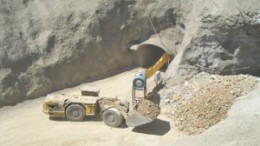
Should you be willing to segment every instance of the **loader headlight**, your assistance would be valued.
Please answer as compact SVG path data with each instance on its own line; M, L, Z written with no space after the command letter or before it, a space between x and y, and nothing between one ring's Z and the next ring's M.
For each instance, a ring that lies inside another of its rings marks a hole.
M145 72L139 72L135 74L135 77L133 81L133 89L138 90L142 90L146 88L146 79Z
M136 79L134 82L134 86L136 87L140 87L139 88L144 86L144 81L140 79Z

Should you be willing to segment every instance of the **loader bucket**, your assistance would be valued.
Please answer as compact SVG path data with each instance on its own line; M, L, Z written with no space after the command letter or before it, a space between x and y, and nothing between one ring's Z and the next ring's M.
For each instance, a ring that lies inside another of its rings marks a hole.
M135 127L143 125L149 123L153 121L154 120L148 117L145 117L143 116L135 110L133 110L128 113L128 118L126 120L126 125L129 127Z
M152 101L150 100L142 99L144 100L140 100L138 104L130 111L128 113L128 117L126 118L126 122L127 126L131 127L135 127L143 125L151 122L157 118L157 117L160 113L160 107Z

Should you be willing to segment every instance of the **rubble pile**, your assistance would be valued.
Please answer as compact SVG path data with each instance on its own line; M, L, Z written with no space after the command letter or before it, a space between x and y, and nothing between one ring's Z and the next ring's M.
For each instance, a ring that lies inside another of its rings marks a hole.
M194 76L193 78L179 86L172 87L170 90L174 92L168 93L167 100L166 98L167 103L171 103L170 110L171 110L170 115L174 120L177 128L189 134L197 134L202 132L220 121L226 117L227 112L234 102L237 97L241 96L246 94L254 88L257 82L256 78L252 76L248 75L228 75L230 76L213 75L203 72Z

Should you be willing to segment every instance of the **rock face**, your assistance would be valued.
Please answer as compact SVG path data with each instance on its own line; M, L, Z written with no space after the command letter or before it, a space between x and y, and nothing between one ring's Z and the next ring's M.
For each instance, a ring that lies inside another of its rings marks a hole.
M64 1L60 0L53 1L49 0L0 0L0 7L0 105L11 105L23 100L37 97L53 91L110 75L135 65L135 54L128 49L131 45L140 43L148 39L151 35L155 34L147 16L147 8L156 31L160 33L164 30L171 30L172 34L173 45L170 49L174 53L178 52L167 71L165 78L166 86L176 84L201 71L224 74L239 73L259 74L260 34L260 2L256 0L245 1L241 0L220 0L216 1L204 0L185 1L181 0L142 1L136 0L112 0L108 1L100 0L80 0L76 1L68 0Z
M133 0L113 0L109 1L97 0L81 0L77 1L69 0L64 1L60 0L55 1L49 0L42 1L36 0L0 0L0 89L0 107L4 105L12 105L18 102L44 95L52 91L76 85L86 81L98 79L132 67L135 63L134 53L127 48L134 43L138 43L147 39L150 35L154 33L148 19L142 2ZM173 27L176 23L175 12L173 4L168 0L157 2L147 2L147 5L151 11L152 20L158 32L167 28Z
M175 84L179 83L197 73L203 71L211 73L224 74L232 74L247 73L255 75L260 75L259 57L260 53L260 2L256 0L243 1L241 0L227 0L229 1L221 0L217 1L203 0L196 0L189 4L187 2L186 7L189 11L185 17L183 17L183 24L185 29L185 33L181 45L177 48L178 54L172 62L166 76L166 82L169 86Z

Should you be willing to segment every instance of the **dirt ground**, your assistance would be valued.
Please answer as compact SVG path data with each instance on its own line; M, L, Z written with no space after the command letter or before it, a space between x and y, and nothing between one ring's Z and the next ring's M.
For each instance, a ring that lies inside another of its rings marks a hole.
M48 145L53 146L83 146L88 145L95 146L99 145L106 146L129 145L134 146L147 146L170 145L181 146L185 145L204 146L212 145L214 146L223 145L230 146L245 145L256 146L260 143L259 132L259 125L260 117L259 113L260 82L256 89L245 96L239 97L230 110L226 119L213 126L202 133L198 135L188 136L183 132L178 131L173 121L167 115L167 113L162 111L160 116L153 122L149 124L134 128L128 128L124 123L117 128L112 128L105 125L99 116L92 117L88 117L82 122L71 122L64 119L51 119L42 112L42 104L45 97L32 100L25 101L14 106L7 106L0 109L0 146L44 146ZM134 74L140 69L134 69L109 78L93 82L83 84L78 86L53 93L52 94L66 93L73 94L79 94L80 88L87 86L92 86L99 87L101 91L101 96L111 97L118 96L117 98L129 100L131 97L131 85ZM148 91L152 90L154 86L153 80L151 78L148 82ZM161 97L162 102L164 102L164 97ZM162 92L161 95L166 94Z
M119 128L113 128L106 126L98 116L94 117L88 117L84 122L70 122L63 119L49 119L42 111L42 103L45 97L42 97L37 99L26 101L13 106L7 107L7 106L0 109L0 146L17 146L15 145L23 146L43 146L47 145L56 146L103 145L109 145L113 146L118 145L140 145L144 146L161 145L161 144L170 145L173 137L181 137L185 135L178 131L172 126L174 125L172 121L164 115L160 115L154 122L137 128L129 128L122 124ZM101 92L101 96L117 96L120 98L130 99L131 95L131 85L134 75L139 69L135 69L112 77L97 81L80 85L80 86L59 91L52 94L61 93L77 94L83 86L95 86L100 88ZM154 84L152 78L148 82L148 90L152 90Z

